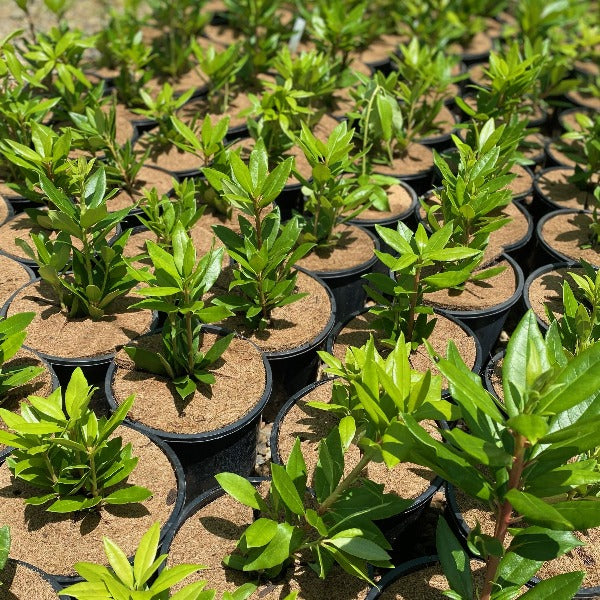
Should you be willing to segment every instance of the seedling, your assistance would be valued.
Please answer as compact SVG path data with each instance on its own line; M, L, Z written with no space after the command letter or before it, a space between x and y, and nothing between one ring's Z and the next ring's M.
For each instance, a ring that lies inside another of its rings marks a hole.
M136 346L125 347L125 350L139 368L171 379L179 395L184 399L193 394L202 383L212 385L216 380L210 369L226 350L235 334L229 334L220 338L205 352L199 349L203 338L203 324L219 321L234 314L224 306L207 306L202 299L210 289L219 275L223 258L223 249L212 250L197 261L193 242L180 223L176 223L173 231L172 244L172 254L166 251L152 241L147 240L147 249L154 268L154 274L140 270L134 273L135 277L149 285L136 291L146 298L133 306L167 313L167 320L162 330L162 352L155 353Z
M40 175L40 187L53 207L41 219L42 223L59 232L55 241L50 240L45 232L31 235L36 250L23 240L17 242L30 258L35 261L39 268L40 277L51 286L61 306L71 318L86 316L95 320L103 318L114 300L128 293L135 286L135 280L128 275L126 264L123 258L123 248L132 230L125 230L110 246L107 240L116 226L129 213L129 208L109 213L106 204L107 197L105 170L101 167L92 172L94 161L88 162L80 158L76 163L70 163L73 186L76 190L77 201L73 201L44 175Z
M398 436L404 414L409 413L419 419L453 411L450 404L440 400L440 386L439 377L434 384L430 372L412 377L405 343L401 337L387 360L375 353L373 339L362 349L352 348L363 369L363 376L349 377L347 393L351 398L352 410L344 410L340 405L341 420L319 444L319 458L312 479L308 481L306 464L297 439L285 466L271 464L272 481L268 494L264 499L248 481L232 473L220 473L216 478L225 491L243 504L259 511L260 516L243 533L234 552L223 561L230 568L253 572L261 571L269 578L278 576L297 554L310 552L313 560L312 567L320 578L325 578L335 562L352 575L370 581L367 564L385 568L391 567L388 552L390 546L374 521L394 515L406 509L413 502L383 491L383 486L364 478L362 474L371 461L384 462L390 470L406 457L407 448ZM361 458L351 467L344 469L346 452L352 444L357 444L362 451ZM335 370L344 369L339 361L329 357Z
M396 252L398 256L376 250L375 254L390 271L390 275L379 273L371 273L364 276L368 283L365 287L367 293L377 304L369 310L377 317L373 325L383 331L386 337L383 341L394 346L402 333L411 350L415 350L430 336L435 324L435 319L429 319L434 310L424 303L424 295L438 290L458 287L469 279L481 259L479 250L450 244L453 228L450 222L428 237L423 225L419 224L415 234L400 220L396 231L376 225L376 230L381 239Z
M0 431L0 442L15 448L5 461L14 476L45 492L39 496L31 496L24 500L26 504L41 505L53 501L46 511L64 513L99 508L103 506L141 502L153 495L149 490L140 486L124 486L129 475L136 467L138 459L133 457L131 444L123 446L121 437L111 437L132 406L134 395L130 396L109 418L103 417L98 419L89 406L95 388L88 385L81 369L76 368L65 391L64 409L61 387L46 398L30 396L27 403L22 404L20 416L0 407L0 416L10 431Z
M208 181L223 197L252 220L239 216L241 236L220 224L213 227L216 234L224 244L228 253L237 263L233 273L234 278L230 285L230 290L237 288L238 293L219 297L218 302L236 312L243 312L251 328L260 330L269 326L273 309L284 306L302 298L305 294L294 293L297 273L292 271L293 265L311 250L312 244L304 243L296 247L300 233L300 226L296 217L280 228L280 211L271 204L280 194L290 174L293 159L289 158L280 163L272 172L268 171L268 156L264 143L260 139L251 153L248 167L236 153L228 153L230 175L208 168L203 170Z
M296 175L303 185L303 192L306 198L305 205L305 214L301 217L303 241L314 243L319 249L333 249L340 240L341 233L336 232L336 227L356 217L364 210L374 203L383 208L387 208L387 197L384 189L368 178L357 178L352 176L353 160L350 154L353 149L352 139L355 133L352 129L348 131L346 123L342 122L333 131L325 143L315 137L306 124L302 122L302 132L297 142L312 169L310 180L305 180L298 171ZM385 179L388 183L397 181Z
M17 366L7 367L6 364L20 349L27 335L26 328L31 322L35 316L34 312L16 314L0 320L0 405L2 400L11 390L28 382L44 371L43 367L27 366Z

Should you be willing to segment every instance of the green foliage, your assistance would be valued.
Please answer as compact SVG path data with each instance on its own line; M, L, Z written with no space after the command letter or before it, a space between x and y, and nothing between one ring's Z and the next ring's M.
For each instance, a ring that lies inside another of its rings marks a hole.
M307 31L319 51L332 58L339 60L343 68L348 67L351 59L351 53L366 47L377 37L379 27L373 16L368 14L366 2L353 2L349 3L342 0L327 1L319 0L312 5L300 4L301 13L307 22Z
M206 306L203 298L215 282L220 272L223 258L223 249L212 250L197 261L193 242L180 222L176 222L173 229L171 254L150 240L147 241L147 249L154 268L153 275L146 270L135 271L135 276L149 285L136 291L147 298L133 306L167 312L167 321L162 330L162 352L155 353L136 346L125 347L126 351L141 369L170 378L183 399L194 393L201 384L213 384L216 380L210 369L226 350L234 334L221 337L205 352L199 349L203 339L202 324L219 321L233 314L230 310L222 306Z
M443 224L453 223L453 235L452 239L455 243L484 251L488 243L490 234L508 223L510 219L499 216L498 212L509 204L512 198L511 192L507 187L515 176L507 172L512 165L510 160L502 160L500 141L506 133L506 125L495 126L494 120L490 119L481 129L476 128L477 136L476 145L472 146L462 142L457 136L453 137L458 153L457 167L453 169L438 153L434 151L434 161L442 176L442 187L434 193L437 202L429 206L424 203L430 226L436 231Z
M546 304L545 308L547 317L550 324L556 327L563 350L573 357L600 340L600 272L590 265L582 260L582 266L584 271L582 275L572 272L568 273L575 283L574 292L566 279L562 283L562 295L563 313L558 319Z
M78 600L93 600L101 597L106 600L127 600L131 598L139 600L212 600L215 596L214 590L204 590L207 581L200 581L186 585L174 594L169 593L171 588L204 567L199 564L183 564L165 568L156 576L157 571L167 558L166 553L157 557L160 534L160 526L157 521L143 535L136 551L132 566L123 551L107 537L103 538L104 549L110 568L94 563L82 562L76 563L74 568L85 581L68 586L58 594L67 595ZM237 600L244 600L257 588L253 584L247 584Z
M248 55L241 52L241 43L230 44L226 49L219 51L212 45L204 48L192 41L192 50L198 63L198 68L208 79L208 99L211 110L218 113L226 113L231 99L237 91L237 81L248 60Z
M7 526L2 526L0 529L0 574L5 566L9 556L11 541L10 532L10 528ZM2 585L0 581L0 587Z
M309 551L313 559L312 567L321 578L325 577L335 562L350 574L369 581L367 564L385 568L391 566L387 551L390 547L374 522L405 510L412 503L392 494L383 493L383 486L363 478L361 474L371 461L383 462L391 469L407 456L401 423L405 412L412 414L418 419L452 413L450 404L440 400L440 381L428 372L424 374L411 372L406 346L402 338L386 360L376 353L372 339L365 347L348 350L357 360L348 370L334 357L321 353L332 367L331 371L345 376L347 405L316 405L320 408L336 411L342 419L319 444L318 461L310 483L306 466L298 438L285 466L272 464L272 482L268 493L264 499L248 481L232 473L217 474L218 483L239 502L260 512L260 516L243 533L234 552L223 561L229 567L251 572L258 571L270 578L275 577L288 565L296 554ZM351 468L345 469L345 455L351 444L358 444L362 451L361 459ZM338 399L334 392L333 403Z
M135 188L136 178L149 154L149 149L141 156L134 152L130 139L122 146L116 141L116 101L113 95L107 112L99 106L92 107L88 106L82 114L71 112L69 116L75 127L71 131L73 139L73 145L81 148L95 155L103 153L103 160L108 181L124 188L130 195Z
M306 181L298 171L296 175L303 185L302 191L305 197L304 214L301 218L302 228L302 239L324 249L333 248L339 242L341 234L335 231L336 226L356 217L372 204L377 202L378 206L387 208L387 196L385 190L372 178L367 177L358 178L352 176L353 160L350 154L353 148L352 139L354 135L354 130L348 131L346 122L341 122L324 142L315 137L306 124L302 122L302 132L296 142L304 154L312 170L310 179ZM397 182L390 178L379 178L388 183Z
M0 408L0 415L9 431L0 431L0 442L15 448L5 461L14 476L43 491L43 495L27 497L26 504L41 505L51 501L48 512L67 513L113 504L117 505L144 501L152 495L148 489L138 486L125 486L127 478L137 464L138 459L133 457L131 443L124 446L120 437L110 437L125 417L135 398L131 395L111 416L98 419L89 406L94 389L88 385L81 370L76 368L65 391L64 406L60 387L46 398L30 396L27 403L21 404L21 415Z
M155 234L159 245L168 251L172 250L174 237L177 226L181 225L186 233L190 232L204 212L204 206L198 207L196 199L196 183L191 179L185 179L180 183L173 179L174 191L173 199L165 194L160 196L155 188L143 190L144 199L139 205L145 216L138 215L138 219L144 226Z
M68 192L71 192L71 178L68 172L69 165L68 158L71 147L72 134L70 128L60 135L51 128L34 121L30 123L32 148L26 143L22 143L9 138L0 142L0 151L17 169L19 183L13 187L23 196L37 202L44 202L44 192L39 190L40 177L45 177L56 186Z
M215 163L214 167L221 165L223 162L223 157L225 150L225 145L224 141L228 130L229 122L229 116L222 118L213 126L210 117L206 115L199 128L189 127L175 116L170 117L172 125L180 136L180 140L175 140L177 147L186 152L194 155L200 160L202 168Z
M6 367L5 365L20 349L27 335L26 328L31 322L36 314L32 312L16 314L0 320L0 405L2 400L10 390L19 386L23 385L44 371L43 367L25 366L18 366Z
M73 185L77 190L77 202L71 199L45 176L40 174L40 186L53 208L38 219L41 223L59 232L55 240L50 240L46 232L31 235L35 251L23 239L17 243L38 266L40 277L51 286L64 310L68 311L68 317L88 316L95 320L103 318L114 300L128 293L135 286L135 280L127 275L127 267L123 257L123 249L132 230L125 230L110 246L107 239L130 209L109 213L106 204L107 197L105 171L101 166L92 173L94 162L81 159L75 163L70 163Z
M454 226L449 222L429 237L421 223L414 234L401 220L396 231L376 225L377 233L386 244L394 250L398 256L376 250L375 254L389 270L389 274L371 273L364 276L368 283L365 288L369 296L377 303L370 311L377 316L374 325L383 331L389 344L395 345L402 332L413 351L430 336L436 322L427 316L433 314L433 310L424 304L424 295L435 291L459 286L468 280L481 258L481 253L476 249L456 245L450 242Z
M293 218L281 228L279 209L272 206L273 201L278 197L286 183L290 173L293 159L288 157L269 173L268 168L269 159L264 143L260 139L251 153L248 167L236 153L228 153L229 175L210 168L203 169L204 174L211 185L228 201L251 219L239 216L241 236L224 226L216 225L212 228L224 244L230 257L236 261L230 290L236 289L238 293L219 296L218 303L236 312L243 312L248 323L254 329L264 329L270 324L271 310L294 302L306 294L294 293L297 273L292 271L293 265L311 250L312 245L307 243L297 245L300 233L299 219Z
M176 130L174 133L171 119L175 116L177 112L191 97L195 90L192 88L179 95L176 94L174 88L166 81L154 97L143 89L139 90L139 95L146 107L133 109L136 113L157 121L158 127L148 132L147 136L151 143L154 149L166 146L173 142L176 136Z
M586 496L600 481L596 460L569 460L598 447L600 440L598 409L600 398L600 343L593 344L571 359L563 350L554 327L544 339L537 326L534 313L529 311L516 328L508 345L502 368L503 403L484 390L479 377L471 373L460 357L453 342L449 342L447 359L436 356L437 367L446 379L463 421L463 427L440 431L445 443L437 442L409 415L405 415L405 423L412 437L411 460L432 469L468 495L488 503L496 525L492 537L476 526L469 535L469 549L487 562L485 579L477 593L482 600L515 596L518 589L532 577L544 561L553 559L581 544L570 532L600 526L599 498ZM441 552L456 598L472 598L464 594L469 571L464 569L465 555L456 549L447 532L441 531ZM546 581L543 590L554 590L554 597L569 598L581 582L582 573L565 575ZM505 537L509 530L513 537L509 544ZM529 592L523 598L540 597ZM566 581L567 589L560 588Z

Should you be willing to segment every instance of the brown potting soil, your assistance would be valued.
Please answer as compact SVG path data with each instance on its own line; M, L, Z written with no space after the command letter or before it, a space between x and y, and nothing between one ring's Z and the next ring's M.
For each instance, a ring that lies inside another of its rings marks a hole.
M211 371L217 380L212 386L202 384L192 396L183 400L177 392L174 385L168 378L137 370L132 359L122 349L117 355L115 360L118 368L114 377L112 387L116 402L121 405L132 393L136 395L135 403L128 414L129 418L150 427L171 433L192 434L216 430L236 422L250 412L260 400L265 390L266 376L261 353L257 347L245 340L236 337ZM162 352L162 338L158 334L141 338L131 345L155 352ZM199 350L206 352L218 338L215 334L205 333Z
M20 405L28 396L33 395L43 397L47 397L52 391L52 378L49 372L39 358L27 349L21 348L13 357L2 365L2 370L6 372L11 369L17 367L45 367L42 372L25 384L7 392L0 402L1 407L16 413L20 412ZM3 420L0 416L0 429L5 430L7 429ZM7 447L0 443L0 453Z
M397 216L405 215L412 205L412 197L408 190L403 186L399 184L393 184L386 189L387 197L390 211L381 211L374 208L370 207L365 210L358 215L355 220L360 224L368 221L385 220Z
M439 136L451 133L453 132L456 126L456 120L452 112L443 104L433 124L434 131L426 134L422 139L430 139Z
M11 295L30 280L30 275L21 264L14 260L4 256L0 255L0 273L2 273L0 280L0 306L3 306L5 302L9 299Z
M487 52L492 49L492 39L486 32L477 32L472 38L467 45L463 45L456 43L450 44L447 51L452 54L461 54L465 55L480 54Z
M57 592L52 588L51 584L38 573L32 569L26 567L10 559L5 566L0 572L0 600L56 600L57 596Z
M128 108L121 104L117 103L115 113L115 124L116 132L115 140L120 145L124 145L128 140L132 140L134 135L134 127L131 120L140 120L141 116L131 112ZM107 104L101 109L105 112L108 113L111 104Z
M265 352L290 350L310 342L322 333L329 321L331 314L331 304L325 287L312 277L302 272L298 272L296 293L308 293L308 295L295 302L272 311L270 327L262 331L253 331L248 328L241 316L231 317L220 324L250 339L255 343ZM205 301L228 292L229 283L232 279L232 268L228 266L221 273L219 279L209 294Z
M564 111L560 113L559 117L559 121L562 127L566 131L581 131L581 127L577 121L576 116L578 114L582 114L590 116L592 114L591 110L582 107L578 109Z
M593 223L591 215L584 213L564 213L553 216L545 221L541 231L543 238L549 246L561 254L573 260L578 261L582 259L597 267L600 266L600 254L597 248L582 248L581 246L590 243L589 227Z
M567 94L567 97L575 103L581 106L592 109L596 111L600 111L600 98L597 97L589 93L582 92L577 90L573 90Z
M559 165L573 168L579 163L568 155L565 151L568 147L569 154L574 154L585 157L581 143L575 140L563 140L559 141L554 141L549 143L548 148L548 153L554 162L558 163Z
M507 260L501 260L490 266L507 267L499 274L482 281L475 281L471 280L466 282L463 290L440 290L426 295L425 302L430 305L439 308L464 311L475 310L496 306L512 297L516 289L516 273Z
M174 143L167 147L160 147L154 146L148 137L142 136L136 145L136 150L139 145L139 151L144 152L147 148L151 148L149 157L145 163L173 173L179 171L198 170L203 166L202 161L192 153L181 151Z
M252 509L243 506L225 494L201 509L185 522L175 536L169 552L167 566L185 563L200 563L207 567L185 581L190 582L203 579L207 581L206 589L215 589L222 593L226 591L232 591L237 587L254 579L243 572L222 567L222 559L234 551L238 539L253 519ZM285 574L282 579L272 583L267 581L260 583L254 597L264 600L280 600L295 589L299 591L298 600L323 600L323 598L334 598L338 600L361 600L365 595L368 588L367 584L342 572L339 568L334 567L325 580L319 579L314 571L307 565L296 562ZM182 588L180 584L173 587L173 591ZM265 484L258 488L266 493Z
M159 447L142 434L126 427L119 427L115 433L123 438L123 444L132 443L134 456L139 458L138 464L127 480L128 484L145 486L152 491L153 496L145 502L120 506L107 506L99 510L82 513L59 514L47 512L44 506L25 505L25 498L42 493L23 481L13 478L5 463L0 468L0 511L3 523L10 525L12 539L11 558L27 561L52 574L76 575L72 566L79 561L88 561L107 564L102 542L103 536L109 537L129 556L133 555L141 537L154 521L164 524L172 512L177 490L177 481L169 460Z
M24 251L15 243L15 239L20 239L26 241L30 247L34 248L33 242L30 236L32 233L37 234L47 230L34 224L30 218L26 213L21 213L0 226L0 249L10 255L23 259L31 260ZM49 232L51 240L56 237L56 232Z
M391 166L386 164L372 163L372 169L374 173L392 176L403 177L418 175L427 173L433 166L433 154L431 149L419 143L412 143L408 148L404 156L395 157Z
M343 270L366 264L373 258L374 242L367 232L357 227L349 225L338 225L334 231L341 236L335 246L331 249L315 249L298 261L297 265L318 274Z
M476 347L474 342L468 334L456 323L440 315L436 315L437 320L433 332L428 341L436 352L445 355L448 340L452 339L456 345L458 350L466 365L471 368L475 365L476 355ZM354 318L341 330L336 338L332 354L340 360L344 360L347 348L351 346L360 347L368 341L370 335L373 335L375 342L382 337L382 334L372 327L375 316L367 312ZM410 362L413 369L423 372L429 369L435 374L440 374L425 348L420 347L410 355ZM385 347L377 347L380 353L385 352Z
M557 205L560 208L565 208L580 209L585 208L585 204L592 201L591 195L580 189L573 183L569 182L568 178L573 175L574 170L567 167L563 167L545 171L538 179L538 187L542 194Z
M530 285L528 295L528 300L537 317L547 324L548 321L544 307L546 304L558 318L562 313L562 287L565 278L573 290L574 283L568 273L572 272L581 273L581 269L568 267L549 271L535 278Z
M96 356L111 353L134 338L148 331L154 318L150 310L129 310L130 306L139 301L140 297L133 292L123 297L118 298L111 304L113 310L102 319L95 321L88 318L67 319L58 302L50 285L42 281L38 281L20 292L10 305L8 315L30 311L35 312L36 316L28 328L27 345L40 352L54 356L71 358Z
M532 190L533 184L533 177L522 165L514 165L509 172L518 176L508 185L508 189L510 189L514 197L519 197L528 193Z
M526 136L523 141L529 145L525 146L521 146L520 149L526 159L537 161L539 158L544 156L544 149L545 145L548 140L545 136L540 133L534 133Z

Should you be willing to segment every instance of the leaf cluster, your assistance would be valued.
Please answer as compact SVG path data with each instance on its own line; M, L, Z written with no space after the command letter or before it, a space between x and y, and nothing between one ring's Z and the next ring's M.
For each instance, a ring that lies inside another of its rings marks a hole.
M19 386L23 385L44 371L43 367L6 365L6 363L19 351L27 335L26 329L36 315L32 312L19 313L0 320L0 403L9 391Z
M231 333L220 338L205 352L200 349L203 337L202 325L222 320L234 313L224 306L207 306L203 298L213 285L220 273L223 259L223 249L212 250L198 260L193 242L180 222L176 222L172 238L172 254L150 240L147 241L147 249L154 268L153 274L144 269L134 272L136 278L149 285L136 291L146 299L134 304L135 307L161 311L167 314L167 321L162 330L162 352L155 353L137 346L124 347L139 368L170 378L183 399L194 393L200 384L213 384L216 380L210 369L226 350L233 337Z
M375 254L389 270L389 274L379 273L370 273L364 276L367 282L365 289L367 293L377 304L369 310L377 317L373 324L385 334L385 342L394 346L402 333L414 351L430 336L435 324L435 319L429 319L434 310L423 302L425 295L438 290L458 287L470 278L481 259L480 250L456 245L451 242L453 223L448 223L429 236L421 223L414 234L401 220L395 230L376 225L377 234L397 255L376 250Z
M123 257L123 249L131 232L127 230L120 234L110 246L107 238L128 212L128 208L110 213L107 208L106 179L104 168L100 167L91 173L94 163L79 159L78 163L70 163L74 171L74 180L78 188L78 199L74 201L58 188L45 175L40 175L40 186L53 208L37 219L48 227L59 232L55 240L51 240L46 232L31 235L35 250L22 239L19 244L29 257L38 264L40 277L52 287L61 305L68 313L69 317L88 316L95 320L103 318L114 300L128 293L137 282L127 274L127 267Z
M76 368L65 391L64 405L60 387L46 398L31 396L21 406L21 415L0 408L0 415L9 431L0 431L0 441L15 448L5 461L14 476L43 491L43 495L27 497L26 504L42 505L52 501L47 511L61 513L88 510L110 504L118 505L144 501L151 496L151 491L140 486L125 486L127 478L137 465L138 459L132 456L131 443L123 447L121 437L110 437L124 419L135 398L131 395L111 416L98 419L89 406L94 389L88 385L81 369Z
M534 313L530 310L517 326L508 345L502 368L503 403L484 390L479 377L469 371L451 341L447 358L436 357L438 369L448 381L450 390L462 416L464 427L440 431L445 443L435 441L409 414L404 418L414 442L410 458L415 462L429 467L470 496L489 504L496 524L494 535L483 534L478 526L469 535L469 550L487 562L486 578L477 596L483 598L516 598L521 586L531 578L546 560L553 559L581 544L570 532L599 526L598 497L587 498L584 491L598 484L600 474L595 460L570 460L600 445L598 406L600 399L600 344L595 343L571 359L563 350L557 329L553 324L544 340L538 328ZM442 548L438 546L455 598L472 600L473 596L467 555L444 533ZM570 590L579 588L583 573L571 573L546 580L545 590L564 580ZM573 591L557 590L553 598L571 598ZM509 530L513 537L508 543L505 538ZM572 498L575 490L580 497Z
M250 218L239 215L241 235L220 224L212 227L225 246L229 255L236 263L229 289L238 292L219 297L218 303L235 312L243 312L250 327L254 329L265 329L270 323L271 311L300 299L306 294L294 293L297 275L292 269L293 265L311 250L312 245L307 243L297 245L300 234L298 219L294 217L281 228L279 208L272 206L274 200L278 197L286 183L290 173L293 159L288 157L269 173L268 167L269 157L263 141L259 140L250 155L248 166L236 153L227 153L230 175L207 167L202 170L211 185L229 202Z

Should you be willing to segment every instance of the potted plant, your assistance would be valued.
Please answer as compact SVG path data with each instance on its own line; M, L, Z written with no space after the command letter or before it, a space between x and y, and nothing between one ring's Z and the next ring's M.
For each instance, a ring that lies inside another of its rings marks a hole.
M270 370L257 347L252 343L222 329L206 327L207 323L220 321L233 314L228 308L203 301L221 271L223 249L212 250L197 260L193 242L178 222L174 230L172 255L150 240L147 244L154 273L138 270L135 276L147 285L137 292L146 297L133 306L158 310L167 315L161 334L144 336L118 353L108 372L105 385L106 396L113 411L124 402L133 388L138 392L138 402L128 415L129 420L149 433L169 443L183 462L194 491L212 485L212 476L224 468L234 464L237 472L248 475L253 465L261 413L271 394Z
M71 571L72 558L95 557L98 528L114 535L132 551L129 528L135 523L159 520L164 526L163 535L169 527L169 519L176 516L183 501L184 491L177 461L141 433L120 426L133 401L133 395L109 418L96 416L89 406L95 388L88 385L80 369L75 369L66 389L64 403L60 387L46 398L30 396L20 415L0 408L0 414L10 431L0 431L0 440L14 449L1 468L3 484L13 491L4 498L2 510L14 533L13 551L16 558L25 556L44 571L68 577ZM157 461L137 469L138 458L133 456L132 447L143 455L142 461ZM34 529L29 528L33 519L38 524ZM132 504L127 511L117 507ZM139 502L145 502L145 509L140 510ZM145 486L152 482L153 492ZM47 547L54 547L51 553L46 552ZM165 502L170 493L173 500ZM160 474L153 469L164 469Z
M40 186L54 207L46 216L49 222L59 233L54 242L42 233L32 235L35 250L23 241L21 246L38 265L41 278L17 292L4 309L8 315L21 311L21 306L31 307L37 314L31 325L29 343L51 362L69 370L78 363L103 372L112 353L132 337L148 331L152 325L153 317L150 311L125 312L126 307L134 302L131 292L137 281L128 274L122 251L131 231L123 232L111 246L106 239L129 209L109 213L106 204L107 197L105 170L101 167L94 170L94 163L80 159L73 167L73 186L77 189L75 202L44 176L40 175ZM82 349L89 355L83 361L79 361ZM90 327L96 333L90 337Z
M229 326L247 335L265 352L274 371L275 380L297 389L304 386L316 366L316 349L322 342L333 324L334 304L333 299L318 279L293 269L294 264L311 249L312 244L304 243L297 246L300 234L298 219L294 218L280 228L280 211L272 204L283 188L291 170L293 158L287 158L269 173L268 168L268 157L264 143L260 139L251 153L248 167L235 152L228 154L230 174L207 168L203 170L209 183L244 214L238 217L241 231L240 235L221 225L212 226L216 235L222 241L235 264L225 272L228 278L220 286L230 293L219 296L216 302L243 316Z

